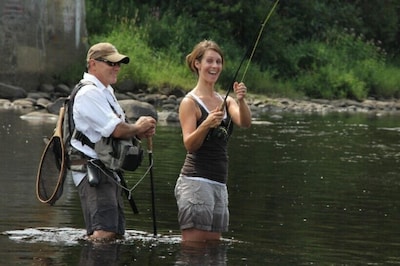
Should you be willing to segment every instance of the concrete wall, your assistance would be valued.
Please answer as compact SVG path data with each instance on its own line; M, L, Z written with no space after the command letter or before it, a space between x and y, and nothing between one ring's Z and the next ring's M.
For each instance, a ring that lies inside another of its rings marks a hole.
M53 81L53 77L70 67L84 61L87 48L87 34L85 20L85 0L0 0L0 82L20 86L27 90L35 89L40 83Z

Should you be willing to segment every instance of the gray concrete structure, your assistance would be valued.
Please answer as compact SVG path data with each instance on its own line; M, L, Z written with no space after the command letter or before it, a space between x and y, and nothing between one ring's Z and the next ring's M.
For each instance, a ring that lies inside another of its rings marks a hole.
M85 18L85 0L0 0L0 82L21 87L28 91L36 88L41 83L47 82L52 83L59 74L81 63L84 68L84 57L87 47L87 36Z

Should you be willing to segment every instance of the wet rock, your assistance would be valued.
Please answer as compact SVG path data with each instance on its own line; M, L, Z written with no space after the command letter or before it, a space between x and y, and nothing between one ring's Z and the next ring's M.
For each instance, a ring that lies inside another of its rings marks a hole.
M12 100L24 98L27 96L27 92L22 88L20 87L14 86L0 82L0 98L5 99Z
M50 94L46 92L29 92L27 96L28 98L37 99L46 99L50 100L51 98Z
M128 95L123 93L115 92L115 96L117 99L118 100L126 100L133 99Z
M40 108L44 108L43 109L47 108L48 105L52 104L52 103L49 99L45 98L39 98L36 102L36 106Z
M118 83L118 91L122 93L132 92L137 92L138 87L135 87L135 82L133 80L127 79Z
M163 104L162 106L162 110L171 111L177 111L178 109L178 105L177 107L176 103L166 103L168 104Z
M52 114L59 114L59 111L60 109L63 105L65 103L66 97L60 97L62 98L58 98L55 102L51 103L46 106L47 111Z
M159 122L167 124L172 123L179 123L179 119L178 114L177 112L163 111L158 113L158 120Z
M72 91L72 89L68 86L64 84L59 84L54 88L54 92L64 96L67 97Z
M254 120L266 114L280 116L284 113L309 114L313 113L320 114L325 114L333 112L364 113L370 113L376 116L388 113L400 112L400 100L382 101L371 99L367 99L363 102L345 99L339 100L315 99L268 98L262 95L248 95L247 100L251 110ZM154 88L147 88L135 93L131 91L125 92L116 89L115 94L122 107L126 112L127 118L132 122L136 121L141 115L149 115L154 117L163 123L172 123L179 122L178 115L179 105L186 93L182 90L178 88L164 88L159 91ZM0 100L0 108L13 108L17 109L24 108L43 109L50 114L58 115L60 108L69 94L70 88L66 85L58 85L54 88L49 84L44 84L35 92L30 92L28 96L22 97L18 100L14 99L6 99ZM128 82L124 84L126 90L133 85ZM8 91L10 86L6 86ZM41 114L34 114L38 116Z
M0 107L6 109L7 109L11 108L12 102L10 100L4 99L0 99Z
M51 84L46 84L48 83L39 85L38 91L40 92L49 93L53 93L55 90L53 85Z
M55 121L58 119L58 115L49 113L44 111L34 111L20 116L20 118L24 120L35 121Z
M20 109L25 109L32 108L32 110L35 103L35 101L29 98L25 98L23 99L18 99L12 102L12 106L15 108Z
M119 101L119 103L124 111L125 111L126 116L129 121L135 121L141 116L151 116L155 118L156 119L158 119L158 115L156 110L153 105L150 104L145 102L141 102L136 100L123 100Z

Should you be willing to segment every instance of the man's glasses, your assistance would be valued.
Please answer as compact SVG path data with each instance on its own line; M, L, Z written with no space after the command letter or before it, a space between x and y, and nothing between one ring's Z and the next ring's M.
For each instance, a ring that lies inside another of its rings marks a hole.
M108 66L112 67L116 66L120 66L122 64L119 62L112 62L102 58L98 58L94 60L98 61L103 62L107 64Z

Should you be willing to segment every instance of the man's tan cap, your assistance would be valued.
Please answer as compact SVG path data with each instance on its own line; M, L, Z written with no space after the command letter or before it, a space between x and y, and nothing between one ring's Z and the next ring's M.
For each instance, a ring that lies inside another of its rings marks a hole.
M111 62L118 63L118 62L126 64L128 64L130 60L128 56L119 53L117 49L116 49L114 45L104 42L106 43L98 43L92 46L89 50L87 54L87 62L91 59L98 59L100 58L105 59Z

